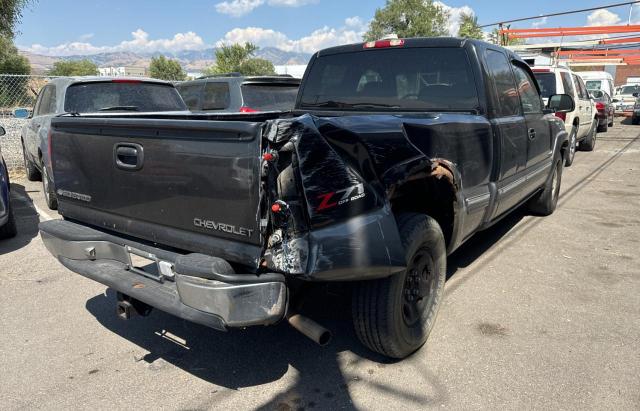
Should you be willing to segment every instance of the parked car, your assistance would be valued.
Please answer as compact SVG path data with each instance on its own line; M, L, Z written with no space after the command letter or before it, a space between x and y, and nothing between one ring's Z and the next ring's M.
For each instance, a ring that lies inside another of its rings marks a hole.
M585 85L588 90L599 90L603 91L609 95L610 97L614 95L614 81L613 77L610 73L603 71L579 71L575 73L584 81Z
M274 76L246 77L238 75L205 76L199 79L180 83L176 86L190 110L194 112L238 112L247 113L259 111L289 111L293 109L301 80L287 76Z
M17 234L17 226L10 199L10 189L11 189L9 176L7 167L2 155L1 148L0 151L0 239L4 239L16 236ZM0 137L5 136L6 132L4 128L0 125Z
M206 121L194 121L192 116L126 118L119 114L67 116L52 119L53 165L63 220L42 222L39 229L46 247L66 268L117 290L119 315L148 314L152 307L219 330L272 324L285 320L318 343L327 343L329 332L299 312L310 283L353 283L352 313L357 336L370 349L390 357L403 358L424 345L443 300L447 256L475 233L490 226L523 204L536 215L553 214L558 201L564 158L569 155L569 137L562 121L551 113L574 112L575 103L569 94L551 95L545 108L531 68L513 52L482 41L450 38L391 39L335 47L314 53L297 98L294 113L211 114Z
M627 84L617 88L616 93L613 100L616 105L616 111L620 112L623 116L628 117L632 117L636 100L635 94L640 93L640 84Z
M569 69L565 67L554 67L541 66L533 67L533 71L542 91L542 95L544 99L551 95L558 93L565 93L572 96L576 103L574 112L558 113L558 117L564 121L566 129L570 137L570 147L569 154L565 159L565 167L572 165L577 147L588 152L594 149L597 137L597 111L594 103L590 97L582 79Z
M188 110L172 83L151 79L91 77L79 77L75 78L56 78L49 82L38 94L33 113L21 132L24 160L27 176L30 181L42 180L44 193L47 204L51 209L57 209L57 197L49 161L50 123L52 118L62 115L75 115L92 112L126 112L130 113L151 112L178 112L183 113Z
M594 100L597 112L598 123L597 130L599 132L607 132L609 127L613 127L615 115L613 103L609 95L605 91L593 89L595 90L588 90L589 93Z
M636 101L631 119L633 125L635 125L640 124L640 98L637 98Z

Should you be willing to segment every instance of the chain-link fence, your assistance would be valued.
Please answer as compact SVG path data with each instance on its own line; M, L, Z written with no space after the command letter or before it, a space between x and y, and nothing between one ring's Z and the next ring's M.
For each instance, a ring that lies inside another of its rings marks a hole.
M25 108L32 111L37 94L40 90L51 78L46 76L36 76L10 75L0 74L0 125L4 127L7 133L4 137L0 137L0 145L3 157L11 174L20 173L24 168L22 159L21 134L22 128L28 120L14 117L14 110L18 108Z

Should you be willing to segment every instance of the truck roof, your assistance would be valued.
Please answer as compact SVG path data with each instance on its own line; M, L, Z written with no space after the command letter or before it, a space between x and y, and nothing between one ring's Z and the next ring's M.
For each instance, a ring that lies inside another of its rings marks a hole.
M460 48L464 47L469 44L480 46L483 48L488 46L501 49L511 57L520 61L524 61L516 53L503 47L479 40L453 37L419 37L417 38L411 38L401 39L405 43L401 46L394 46L398 48L422 48L429 47ZM328 48L317 52L318 57L326 55L345 53L358 52L363 51L364 47L367 42L356 43ZM393 46L389 48L395 48Z

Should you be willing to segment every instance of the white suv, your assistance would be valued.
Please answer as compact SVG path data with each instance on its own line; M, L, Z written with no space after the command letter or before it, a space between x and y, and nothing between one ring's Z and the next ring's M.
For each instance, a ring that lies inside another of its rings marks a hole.
M575 99L575 110L567 113L556 113L556 116L564 120L566 129L569 134L570 151L565 160L565 166L570 166L573 161L578 144L581 150L590 151L595 147L598 120L597 115L598 113L582 79L569 69L565 67L536 66L532 69L540 87L545 105L549 96L555 94L569 94Z

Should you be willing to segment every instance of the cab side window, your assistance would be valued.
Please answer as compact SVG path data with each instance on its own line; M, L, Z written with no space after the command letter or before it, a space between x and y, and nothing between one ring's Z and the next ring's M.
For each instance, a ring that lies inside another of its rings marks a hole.
M505 55L499 51L488 49L485 53L485 60L487 68L491 76L491 82L493 83L497 99L496 103L495 114L498 117L521 115L520 103L514 77L509 63Z
M542 104L540 96L533 80L527 71L516 65L513 65L513 69L515 74L518 92L519 92L523 111L525 114L532 113L542 113Z
M572 96L572 97L576 97L576 90L573 85L573 83L570 76L567 72L561 72L560 74L563 86L564 92L564 94L568 94Z
M589 99L588 94L584 85L579 77L575 75L572 75L574 81L578 92L578 95L580 99Z

